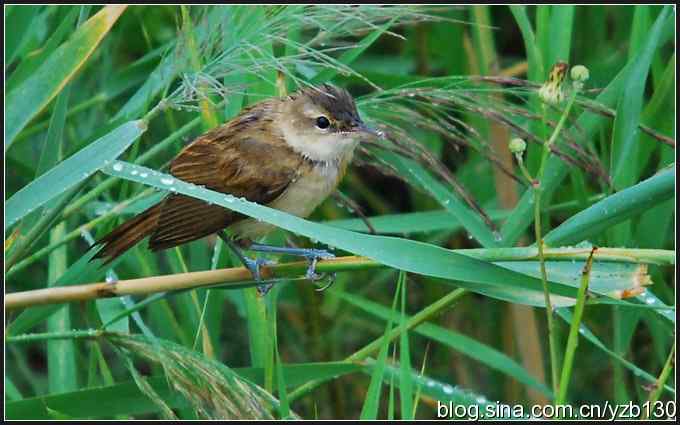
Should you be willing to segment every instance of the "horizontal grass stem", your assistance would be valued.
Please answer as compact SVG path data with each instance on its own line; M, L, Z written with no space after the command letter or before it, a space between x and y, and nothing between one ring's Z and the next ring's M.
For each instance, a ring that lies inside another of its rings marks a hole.
M55 304L101 298L129 295L140 295L218 285L222 288L239 288L258 285L245 267L165 275L119 281L114 283L105 282L40 289L5 294L5 306L7 310L37 305ZM633 263L674 264L674 251L613 248L599 248L593 258L610 261ZM456 253L487 261L536 261L536 248L496 248L498 249L455 250ZM369 258L356 256L346 256L317 262L317 272L324 273L380 268L385 266ZM264 266L261 270L264 279L282 279L300 276L306 271L308 264L303 261ZM590 249L574 248L546 249L546 258L566 261L586 259Z

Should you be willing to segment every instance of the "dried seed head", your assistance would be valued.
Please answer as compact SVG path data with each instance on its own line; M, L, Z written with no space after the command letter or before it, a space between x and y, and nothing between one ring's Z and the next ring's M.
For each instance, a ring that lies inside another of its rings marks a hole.
M566 72L568 68L568 64L565 62L557 62L551 69L548 79L539 90L539 96L543 102L551 104L558 104L564 100L563 82L566 76Z

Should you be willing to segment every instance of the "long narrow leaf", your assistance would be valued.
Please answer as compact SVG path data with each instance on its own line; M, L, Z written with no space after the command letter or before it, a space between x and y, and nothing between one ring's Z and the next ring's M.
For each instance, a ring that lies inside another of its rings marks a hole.
M5 151L9 148L17 135L25 125L53 99L72 78L85 63L125 9L126 5L108 5L91 18L76 31L69 40L56 50L50 56L35 72L13 91L8 93L5 102L6 108L5 125Z
M635 215L643 213L652 206L671 198L674 194L675 166L663 171L640 183L608 197L585 210L578 213L547 234L544 239L545 243L552 246L556 246L577 243L597 235L605 229L623 221Z
M415 273L457 281L457 285L465 287L474 291L479 283L484 284L516 287L542 292L541 280L507 270L486 262L475 260L436 246L420 242L392 237L367 235L329 227L251 202L196 186L179 180L170 175L157 172L150 169L125 162L118 161L103 169L107 174L204 200L264 221L331 246L371 258L388 266ZM550 290L557 295L576 297L576 289L553 282Z
M504 373L531 387L536 389L549 396L551 391L543 384L538 382L519 364L504 354L474 339L457 332L452 331L430 323L425 323L415 328L415 332L441 343L467 356ZM385 320L397 319L399 317L386 307L360 297L349 294L343 292L339 294L341 298L369 313Z
M139 120L125 123L81 150L45 173L40 177L24 187L12 196L5 204L5 227L8 228L20 219L60 194L65 192L116 158L130 146L147 129L144 121Z

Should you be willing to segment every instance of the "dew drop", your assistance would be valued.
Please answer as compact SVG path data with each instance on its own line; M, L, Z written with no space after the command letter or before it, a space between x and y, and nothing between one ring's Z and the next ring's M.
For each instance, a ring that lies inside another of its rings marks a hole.
M174 182L175 181L171 178L162 178L160 182L166 185L172 185Z
M444 385L442 389L445 394L449 395L453 394L454 390L450 385Z
M121 172L123 169L123 165L120 163L116 162L113 166L113 170L119 172Z
M497 242L501 242L502 240L502 236L500 232L498 231L493 231L494 240Z
M131 170L130 174L133 175L133 176L138 174L138 171L133 169L134 170Z
M144 172L141 172L140 175L141 178L145 178L148 177L148 173Z

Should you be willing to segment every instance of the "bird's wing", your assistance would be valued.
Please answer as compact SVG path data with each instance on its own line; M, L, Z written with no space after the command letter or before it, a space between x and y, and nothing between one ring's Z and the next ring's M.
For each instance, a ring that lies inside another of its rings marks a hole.
M197 139L185 148L171 164L171 173L179 179L220 192L229 194L262 204L268 204L282 194L296 176L304 162L302 157L292 152L285 141L273 138L271 133L251 131L236 131L233 125L219 128ZM152 250L164 249L212 234L245 217L216 205L212 205L197 199L181 195L171 195L163 201L157 227L151 237L149 245Z

